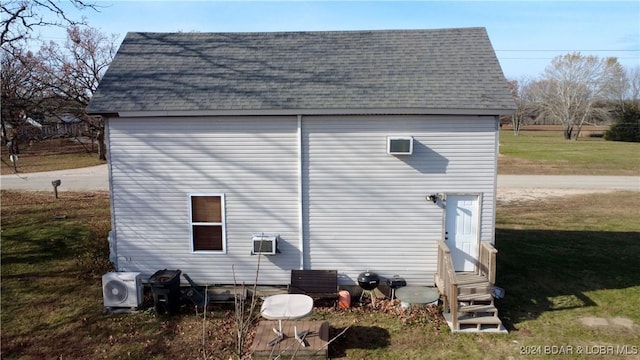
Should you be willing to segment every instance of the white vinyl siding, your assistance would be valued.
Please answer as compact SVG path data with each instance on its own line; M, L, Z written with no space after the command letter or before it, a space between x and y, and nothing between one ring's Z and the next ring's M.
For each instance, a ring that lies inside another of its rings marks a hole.
M109 119L110 168L112 192L112 210L119 271L139 271L149 275L160 269L179 268L197 282L214 284L254 282L259 261L258 283L283 285L289 282L291 268L338 269L341 284L353 284L361 271L372 270L383 276L401 275L412 285L432 285L436 269L437 241L443 239L443 209L424 199L427 194L442 193L481 194L480 240L493 242L495 209L496 129L494 116L301 116L299 137L297 116L163 117ZM188 194L224 194L226 244L224 252L192 251ZM250 255L253 233L279 234L279 254L271 256ZM387 136L413 138L413 152L410 156L387 154Z
M436 242L442 239L443 209L424 199L430 193L483 193L481 235L482 240L492 241L495 165L495 122L493 117L414 116L338 117L317 117L303 118L304 163L309 165L304 169L306 210L304 219L308 226L304 238L308 250L306 262L308 268L339 269L342 283L354 283L359 273L369 269L385 277L399 274L411 284L432 285L436 266ZM386 153L386 136L408 136L413 136L413 154L396 156Z
M250 283L255 280L257 264L260 257L260 283L287 284L290 276L288 269L299 267L300 252L299 247L297 185L297 117L274 117L186 118L118 118L109 120L109 138L113 201L112 205L118 256L118 271L140 271L149 275L160 269L179 268L197 282L216 284L233 282L233 266L237 281ZM217 193L225 195L226 233L226 253L192 252L188 197L189 193ZM279 248L281 253L275 256L251 256L252 233L264 233L280 234Z

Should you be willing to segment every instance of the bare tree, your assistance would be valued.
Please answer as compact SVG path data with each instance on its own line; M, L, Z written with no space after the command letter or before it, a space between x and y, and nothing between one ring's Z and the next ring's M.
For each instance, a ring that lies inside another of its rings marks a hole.
M39 61L32 52L15 49L7 50L3 48L1 52L1 117L2 137L10 144L9 153L14 154L19 154L19 141L20 129L26 124L29 117L39 112L43 99L47 97L47 90L42 84L34 80L34 73L38 72Z
M71 113L88 124L95 134L98 145L98 152L100 159L106 160L106 148L104 138L104 120L99 117L87 116L85 110L102 77L106 71L116 53L116 35L108 36L91 27L80 28L75 26L68 28L66 41L62 47L56 43L52 42L42 47L37 56L42 63L41 70L37 82L44 84L59 100L57 109L49 109L50 113L60 115L66 113Z
M519 90L520 90L519 82L516 80L508 80L508 86L516 103L516 111L511 116L511 122L513 131L516 136L519 135L520 127L522 120L521 111L520 113L521 107L521 99Z
M531 80L524 78L517 80L512 80L507 83L511 91L517 106L515 113L511 117L512 126L515 136L519 135L521 126L527 124L537 117L538 108L531 96Z
M59 1L53 0L3 0L0 4L2 19L0 23L0 44L3 47L11 47L15 48L17 43L28 40L35 29L41 27L47 27L54 26L65 27L76 25L86 25L84 19L73 19L69 17L61 7ZM84 0L68 0L76 9L81 10L88 9L97 10L98 6L95 3Z
M12 147L11 151L18 153L17 131L31 115L41 112L40 106L51 96L39 81L35 81L34 72L38 71L38 63L36 55L27 50L27 43L37 29L54 26L63 27L86 24L85 19L75 19L66 13L59 0L5 0L0 2L0 45L2 49L2 114L1 121L3 138L11 143ZM97 11L99 7L94 3L87 0L66 0L78 10L92 9ZM7 125L11 125L12 134L7 134Z
M640 142L640 67L637 66L627 70L626 74L624 90L612 112L615 123L611 125L609 129L603 134L606 140L634 142Z
M595 56L584 56L579 53L571 53L554 58L551 63L545 70L540 81L532 86L532 94L540 106L543 115L552 119L563 125L565 139L578 138L582 127L592 117L608 118L608 109L594 105L618 98L624 82L624 70L615 58L599 58Z
M635 103L640 102L640 66L635 66L635 67L627 69L626 74L627 81L627 85L625 95L626 100L629 100Z

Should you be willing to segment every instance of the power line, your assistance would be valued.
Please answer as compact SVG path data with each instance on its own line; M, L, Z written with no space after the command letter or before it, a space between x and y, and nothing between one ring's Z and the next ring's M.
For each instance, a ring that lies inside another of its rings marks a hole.
M541 49L524 49L500 50L496 49L495 51L508 52L640 52L640 49L636 49L632 50L628 49L585 49L581 50L575 49L564 49L566 50L560 49L553 50Z
M547 60L553 58L551 57L499 57L499 59L508 60ZM636 57L615 57L618 59L639 59L640 61L640 58Z

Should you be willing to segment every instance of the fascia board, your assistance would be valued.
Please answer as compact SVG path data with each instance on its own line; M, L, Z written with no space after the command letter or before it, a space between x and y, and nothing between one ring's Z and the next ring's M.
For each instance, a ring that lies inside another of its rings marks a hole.
M508 109L439 109L417 108L372 108L370 109L278 109L256 110L205 110L183 111L127 111L117 112L119 117L189 117L216 116L265 116L288 115L301 115L305 116L316 115L484 115L492 116L499 115L510 115L515 111Z

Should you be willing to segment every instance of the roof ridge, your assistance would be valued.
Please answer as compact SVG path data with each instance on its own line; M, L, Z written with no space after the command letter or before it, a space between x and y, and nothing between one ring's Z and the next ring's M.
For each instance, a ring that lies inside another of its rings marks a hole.
M340 34L367 33L416 32L439 32L459 30L486 30L486 27L478 26L473 27L462 27L440 28L416 28L394 29L364 29L342 30L302 30L252 31L196 31L171 31L167 32L155 31L131 31L126 34L156 34L160 35L175 34L193 35L198 34L221 34L246 35L269 34L267 35L276 34Z

